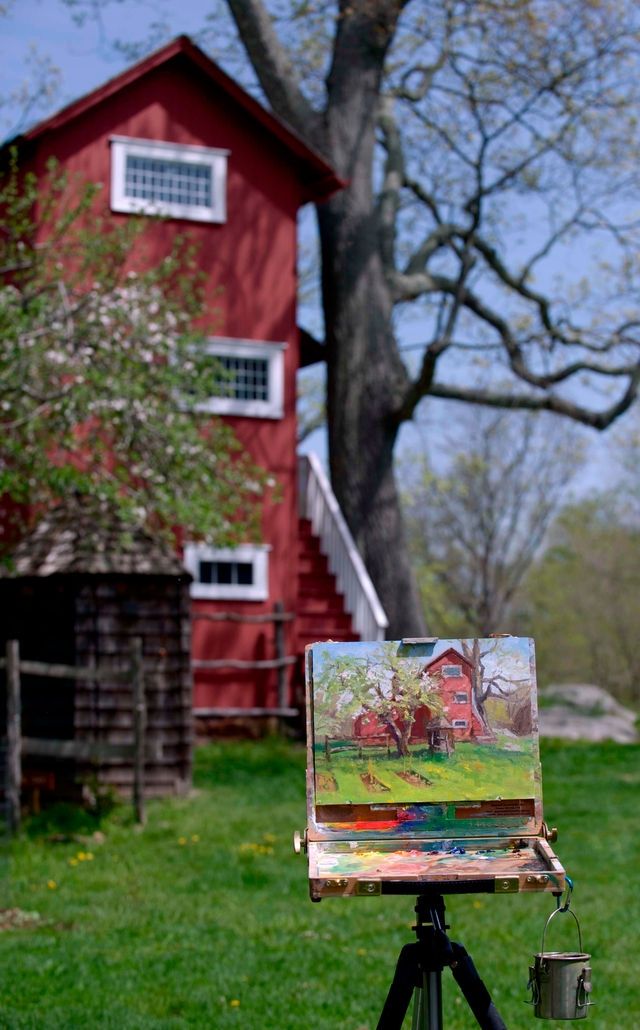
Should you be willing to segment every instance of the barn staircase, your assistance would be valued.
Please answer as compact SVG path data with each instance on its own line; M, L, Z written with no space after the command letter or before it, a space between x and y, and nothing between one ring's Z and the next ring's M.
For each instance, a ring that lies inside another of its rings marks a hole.
M302 653L306 644L318 640L346 641L355 639L351 615L345 611L344 598L336 589L336 577L328 571L328 558L320 551L320 541L313 533L311 520L300 518L299 523L298 548L299 552L299 578L296 625L297 632L296 653Z
M306 644L321 640L347 641L384 639L388 621L319 459L313 453L299 457L299 493L300 513L298 543L299 553L299 578L296 627L296 652L302 653Z

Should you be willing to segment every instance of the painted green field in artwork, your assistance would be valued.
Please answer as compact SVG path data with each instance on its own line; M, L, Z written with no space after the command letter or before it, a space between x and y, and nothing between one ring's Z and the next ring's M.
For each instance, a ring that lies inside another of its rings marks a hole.
M380 751L370 752L365 750L361 759L355 750L333 753L328 760L324 749L315 749L316 782L316 804L391 802L428 802L530 798L534 796L534 784L531 740L519 739L519 753L503 749L498 741L498 746L458 743L452 755L436 754L432 756L424 745L412 746L409 757L399 758L393 750L390 757Z

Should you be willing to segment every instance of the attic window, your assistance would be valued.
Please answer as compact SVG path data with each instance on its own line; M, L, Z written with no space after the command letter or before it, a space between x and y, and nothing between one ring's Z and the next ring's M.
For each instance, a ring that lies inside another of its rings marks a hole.
M207 352L220 363L220 393L199 407L214 414L235 415L257 418L281 419L284 414L284 352L287 344L227 338L210 338L207 345Z
M188 145L173 144L150 140L113 136L111 140L111 209L118 212L156 215L190 220L220 223L226 221L226 170L228 151Z
M442 667L442 672L445 677L458 677L462 676L462 667L459 665L449 665Z
M191 587L191 596L196 599L229 600L251 600L262 601L268 599L268 545L240 545L234 549L221 549L201 544L188 544L184 551L184 565L194 578Z
M169 161L126 154L125 195L129 197L199 207L212 208L212 168L206 164L192 164L175 161Z

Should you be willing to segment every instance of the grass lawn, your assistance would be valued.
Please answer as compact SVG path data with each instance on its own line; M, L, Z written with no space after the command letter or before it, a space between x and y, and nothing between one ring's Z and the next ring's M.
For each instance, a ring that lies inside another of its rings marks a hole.
M518 741L521 752L503 750L500 743L496 747L459 742L450 756L442 754L431 755L425 745L411 746L411 756L398 758L394 748L389 756L383 751L365 751L361 759L355 751L333 753L328 762L324 748L316 750L315 760L318 777L318 801L325 804L386 802L455 801L534 797L534 784L531 766L531 739ZM371 771L378 782L372 791L363 780ZM399 774L416 774L420 779L418 783L406 782Z
M14 845L10 905L40 913L46 925L0 932L0 1027L4 1030L213 1030L240 1027L250 1030L374 1030L400 946L411 939L412 898L375 898L308 902L304 857L291 853L291 831L304 825L303 749L269 741L257 744L214 746L198 752L196 797L150 804L148 828L137 834L123 809L103 821L104 843L90 846L93 859L86 858L89 845L47 842L44 819ZM577 884L575 903L593 960L596 1007L589 1012L591 1030L640 1030L640 995L637 988L640 915L640 747L552 744L543 749L547 816L561 831L557 849ZM448 901L452 937L465 943L492 992L510 1030L538 1025L524 1003L527 968L554 900L541 896L469 896ZM445 1027L455 1030L477 1026L445 970ZM573 947L572 919L557 917L549 944ZM75 828L91 832L94 828L84 816Z

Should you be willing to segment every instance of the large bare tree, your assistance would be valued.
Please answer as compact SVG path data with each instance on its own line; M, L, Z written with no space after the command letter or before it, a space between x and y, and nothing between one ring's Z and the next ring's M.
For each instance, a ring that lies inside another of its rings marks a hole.
M328 380L328 415L331 476L338 499L390 617L390 635L421 633L423 620L407 552L393 468L393 453L398 431L426 395L497 407L548 410L602 430L634 401L640 376L636 200L638 196L638 9L633 0L304 0L225 0L264 95L276 113L331 162L347 186L318 208ZM419 309L424 329L422 354L415 368L404 361L397 342L396 324L409 304ZM208 38L215 55L229 56L219 11ZM73 10L101 5L73 0Z
M637 226L629 203L637 188L637 8L623 0L412 0L348 0L269 9L264 0L226 0L265 95L275 111L329 159L348 185L318 209L327 354L330 464L334 489L390 617L391 636L422 631L422 617L405 544L393 468L393 452L399 428L426 395L506 408L546 409L602 430L634 401L640 375L635 241ZM417 299L423 303L425 348L413 376L402 359L394 330L394 310ZM598 276L586 283L585 239L597 241L603 259ZM555 251L578 264L573 281L559 282ZM591 387L571 384L581 376L590 376Z

